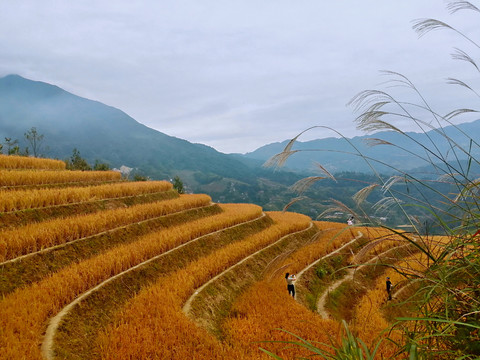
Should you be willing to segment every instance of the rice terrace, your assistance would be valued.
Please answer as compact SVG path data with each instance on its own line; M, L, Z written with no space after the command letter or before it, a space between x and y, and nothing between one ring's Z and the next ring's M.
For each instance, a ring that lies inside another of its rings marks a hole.
M277 356L284 358L311 354L310 349L284 343L292 340L324 343L311 343L329 353L329 346L354 335L363 341L366 350L383 337L391 340L379 342L376 354L383 357L392 356L401 350L406 332L398 327L384 332L398 317L411 315L411 307L407 301L419 286L404 280L410 274L422 274L429 265L428 254L422 253L408 233L380 228L312 220L306 216L289 212L264 212L259 206L247 204L214 204L208 196L199 194L178 194L167 181L122 181L120 173L111 171L66 171L63 161L0 155L0 227L1 359L256 359ZM295 299L287 293L284 276L286 272L297 274ZM394 286L393 299L388 302L384 278L390 277ZM440 248L445 239L441 236L430 236L428 248Z
M386 135L366 139L371 147L380 146L379 159L360 151L355 142L326 125L309 125L295 137L280 144L284 150L268 157L253 173L263 182L246 184L247 173L253 157L239 170L233 157L176 139L170 149L154 141L155 147L179 156L188 148L189 167L205 161L212 168L182 168L184 174L210 190L214 182L238 196L225 202L211 191L185 191L179 177L166 181L177 169L171 168L157 177L126 175L99 161L92 169L75 148L73 158L84 161L88 168L72 167L71 162L37 156L37 148L23 152L6 136L6 155L0 143L0 360L121 359L298 359L369 360L380 359L439 360L480 358L480 191L479 109L460 107L441 116L409 77L398 72L384 70L386 91L376 89L359 92L347 105L353 108L358 131ZM327 153L335 164L334 152L354 156L354 162L363 163L374 175L355 177L354 195L344 189L342 174L355 174L355 170L332 172L317 161L314 173L297 172L278 183L264 167L280 167L307 151ZM319 129L332 131L350 146L334 150L301 148L299 136ZM440 28L454 33L478 52L480 45L455 28L435 19L419 19L412 26L419 36ZM452 58L473 69L477 85L480 66L466 51L456 48ZM462 88L478 106L479 91L462 79L448 78L447 83ZM447 1L450 14L469 9L478 15L480 8L467 1ZM302 200L312 200L317 194L333 194L311 202L316 218L294 211ZM57 88L36 84L36 88L50 88L50 93L69 97L72 103L91 106L90 100L74 98ZM268 201L255 204L239 190L243 183L256 197L275 198L275 208ZM123 151L129 152L147 137L139 137L137 142L118 141ZM174 165L180 158L155 155L151 157ZM463 116L477 117L465 127L454 122ZM44 138L33 128L24 135L28 140ZM238 178L212 172L225 169L241 173ZM419 133L400 129L406 121L418 127ZM4 82L25 84L30 82L14 75ZM313 193L316 184L323 181L332 186ZM287 205L274 196L281 192L288 194ZM422 166L403 167L414 157ZM124 113L124 124L134 124ZM139 149L142 158L149 152ZM391 156L397 149L402 156Z

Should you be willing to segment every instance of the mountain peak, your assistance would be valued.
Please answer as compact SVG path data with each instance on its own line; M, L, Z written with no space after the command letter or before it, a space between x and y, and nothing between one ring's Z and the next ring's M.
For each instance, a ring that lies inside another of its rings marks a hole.
M38 81L29 80L17 74L10 74L0 78L0 83L28 83L32 82L34 83Z
M0 94L5 97L9 96L16 98L23 97L34 100L52 97L63 93L67 94L69 93L57 86L40 81L36 81L28 79L16 74L11 74L0 79Z

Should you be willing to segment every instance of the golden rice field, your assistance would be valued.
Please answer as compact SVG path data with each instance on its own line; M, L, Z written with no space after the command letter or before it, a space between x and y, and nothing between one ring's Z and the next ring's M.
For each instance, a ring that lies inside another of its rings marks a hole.
M51 159L44 159L34 158L22 156L6 155L0 154L0 169L24 169L61 170L65 170L66 164L64 161Z
M117 181L121 180L121 175L119 172L111 171L87 171L47 170L0 170L0 187L13 187L39 185L66 184L70 183L93 182L102 182Z
M354 332L368 343L374 342L391 320L384 288L384 276L391 276L394 283L401 283L398 274L380 267L361 269L352 278L349 266L382 260L390 253L404 251L405 241L383 229L347 226L336 222L313 221L304 215L288 212L264 212L261 207L250 204L212 204L209 195L195 194L157 197L152 194L174 192L170 183L162 181L133 182L121 181L119 173L68 171L56 160L2 156L0 163L0 222L7 222L0 227L0 359L270 359L259 347L265 348L286 359L310 354L275 341L293 340L287 331L313 341L329 342L340 339L342 318L346 318ZM414 271L426 261L412 251L400 264ZM298 274L295 299L288 294L284 276L286 272ZM331 290L332 296L322 304L322 295L336 283L344 280L344 292ZM353 303L351 294L356 283L364 288ZM394 354L396 348L386 344L380 351L385 356ZM142 197L142 202L118 200Z
M122 182L114 184L89 186L84 186L54 189L37 189L8 191L0 189L0 212L6 212L68 204L105 199L132 196L137 196L150 193L166 191L172 189L172 184L166 181L151 181L147 182Z

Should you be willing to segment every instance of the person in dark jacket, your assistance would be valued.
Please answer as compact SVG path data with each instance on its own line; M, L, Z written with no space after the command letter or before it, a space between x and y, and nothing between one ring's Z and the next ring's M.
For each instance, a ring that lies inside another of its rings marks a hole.
M387 277L386 280L386 289L388 296L388 300L392 300L392 293L391 295L392 288L392 284L390 280L390 277Z
M286 273L285 278L287 282L287 288L289 295L290 295L295 298L295 287L294 283L296 280L296 276L293 274Z

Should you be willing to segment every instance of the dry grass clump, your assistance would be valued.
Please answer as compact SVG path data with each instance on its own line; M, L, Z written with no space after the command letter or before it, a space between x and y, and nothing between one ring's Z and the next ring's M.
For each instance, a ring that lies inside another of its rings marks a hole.
M41 189L19 190L0 190L0 212L8 212L29 209L76 203L96 200L139 195L165 191L172 189L173 185L169 182L165 181L150 181L146 182L125 182L92 186L80 187L71 187L59 189Z
M0 169L41 169L48 170L65 170L66 166L66 162L59 160L49 159L30 157L10 155L6 155L0 154Z
M132 243L119 246L104 253L68 267L32 285L22 289L18 289L13 293L6 296L0 303L0 352L5 359L42 359L39 346L48 318L57 313L76 297L90 288L115 275L166 251L189 241L197 237L240 223L259 217L261 213L261 208L254 205L222 205L223 213L183 224L147 235Z

